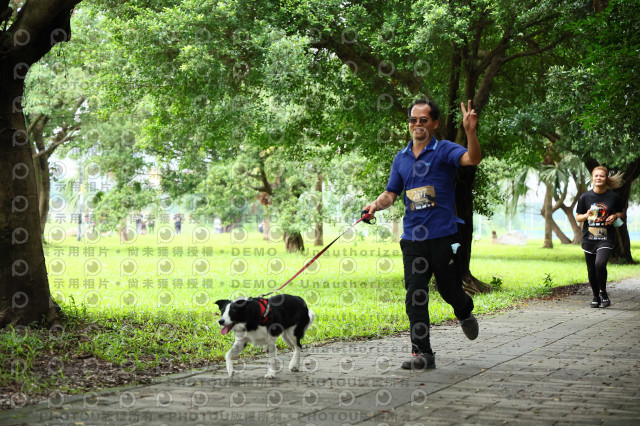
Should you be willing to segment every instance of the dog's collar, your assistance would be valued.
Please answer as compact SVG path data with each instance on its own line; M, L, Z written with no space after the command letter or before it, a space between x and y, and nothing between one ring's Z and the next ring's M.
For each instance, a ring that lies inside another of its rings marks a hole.
M270 311L270 305L268 300L263 298L254 299L259 303L260 307L260 317L262 322L265 323L267 322L269 317Z

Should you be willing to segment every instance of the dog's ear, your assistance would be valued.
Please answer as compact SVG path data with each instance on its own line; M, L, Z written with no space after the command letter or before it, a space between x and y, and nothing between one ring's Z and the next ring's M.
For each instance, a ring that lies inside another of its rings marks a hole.
M221 312L224 312L225 306L232 302L230 300L223 299L221 300L214 301L218 306Z

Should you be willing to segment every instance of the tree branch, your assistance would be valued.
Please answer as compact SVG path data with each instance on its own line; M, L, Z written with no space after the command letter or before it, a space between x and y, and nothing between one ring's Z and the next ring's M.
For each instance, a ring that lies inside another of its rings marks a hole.
M561 139L561 136L557 133L553 131L548 131L550 132L543 132L539 134L546 138L551 142L554 143Z
M567 184L563 190L563 192L561 195L558 199L556 203L552 208L552 212L553 210L554 212L559 209L563 206L567 195L568 186Z
M41 157L47 157L60 145L69 139L65 138L63 139L55 142L50 145L47 149L40 151L31 157L35 160Z
M86 96L82 95L77 99L76 104L74 110L74 115L77 111L82 105L86 99Z
M41 119L43 119L44 115L43 113L40 113L36 115L36 117L32 120L30 120L30 122L27 128L27 131L30 135L38 124Z
M505 31L502 38L492 50L486 54L482 56L482 58L475 68L478 75L484 71L491 63L497 55L503 55L510 43L510 31Z
M44 150L37 153L32 156L34 160L42 156L46 156L47 157L51 155L51 154L57 147L65 142L75 139L77 135L72 133L79 130L80 126L76 126L70 130L70 134L66 135L61 139L54 142L48 147Z
M479 116L484 107L488 102L491 89L494 80L501 68L503 63L502 60L502 56L507 46L503 46L504 50L496 52L489 66L487 67L479 84L473 100L473 106Z
M542 17L539 19L531 21L523 25L523 29L531 28L549 21L554 21L561 17L561 14L557 13L552 13L552 14Z
M32 135L36 146L38 151L42 151L46 148L43 140L43 136L44 130L50 118L49 116L44 116L32 130L32 132L28 135Z
M563 33L563 35L556 40L550 44L544 47L534 50L529 51L521 52L508 56L507 56L502 59L502 63L506 63L517 58L538 55L544 52L554 49L559 43L563 41L568 37L569 33Z
M480 46L482 39L482 34L485 28L493 22L492 20L486 18L486 12L483 10L481 10L478 20L474 26L475 28L475 35L471 43L471 49L470 56L471 64L474 64L478 58L480 54ZM482 67L477 66L479 67L475 67L474 72L476 72L476 76L479 76L486 66ZM491 61L489 57L487 64Z

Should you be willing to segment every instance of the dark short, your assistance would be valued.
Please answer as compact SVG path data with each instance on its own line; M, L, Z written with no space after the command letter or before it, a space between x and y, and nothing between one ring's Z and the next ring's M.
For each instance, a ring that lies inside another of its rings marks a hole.
M591 254L596 254L597 250L604 249L612 250L615 242L608 240L587 240L583 241L581 246L584 252Z

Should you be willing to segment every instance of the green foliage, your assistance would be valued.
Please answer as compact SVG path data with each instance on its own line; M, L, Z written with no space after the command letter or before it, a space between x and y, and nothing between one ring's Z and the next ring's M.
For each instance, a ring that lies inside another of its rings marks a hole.
M594 130L603 126L609 127L620 135L636 132L640 122L636 114L628 114L629 111L637 111L640 106L640 85L636 73L640 65L638 53L640 49L640 24L637 19L640 14L640 5L637 1L612 0L605 11L586 20L575 26L575 30L585 35L585 41L589 40L589 48L582 64L586 73L593 76L593 85L585 87L589 93L591 102L587 103L585 111L580 113L582 121L587 129Z
M78 109L77 100L87 95L86 83L89 77L88 73L80 67L69 63L63 59L55 52L51 52L39 62L33 65L30 69L25 82L25 93L23 104L25 116L43 114L54 118L54 122L58 125L64 121L73 121Z
M548 273L546 273L543 279L541 284L542 286L542 291L541 289L542 294L547 295L548 295L552 294L554 285L554 280L553 282L552 274Z
M554 68L551 73L549 99L558 115L567 125L567 139L563 146L580 156L594 159L613 168L623 168L637 159L637 154L640 150L638 139L635 135L640 124L637 114L628 113L640 109L640 84L635 72L640 66L640 60L637 53L640 48L640 40L637 17L640 12L640 4L634 1L612 0L605 11L569 25L584 47L577 63L571 66Z
M96 76L117 71L112 68L117 60L112 54L107 35L105 18L88 7L74 11L73 25L83 29L74 33L73 43L66 43L54 49L30 69L25 84L24 108L29 124L47 123L41 135L48 146L55 149L61 127L73 130L64 135L68 140L55 150L56 159L67 157L75 160L79 170L77 175L64 177L62 192L68 205L74 208L80 206L83 210L94 209L99 219L98 224L102 231L111 230L123 224L127 216L154 201L157 196L154 188L149 188L146 182L151 170L149 157L145 157L140 142L140 117L147 115L144 102L137 102L132 114L123 114L121 110L98 113L103 101L96 94ZM101 176L105 189L89 186L89 178L93 179L94 184Z
M510 59L535 46L554 45L563 35L562 23L578 14L582 5L574 2L524 1L515 6L510 2L446 2L429 0L382 2L368 1L350 4L337 1L250 2L242 0L223 2L168 1L146 8L135 2L114 8L111 2L97 2L104 10L112 61L100 78L101 98L112 108L134 104L144 96L149 102L150 118L143 123L143 144L173 166L164 168L167 181L175 183L169 191L177 195L177 188L196 188L195 180L176 175L176 170L189 169L198 177L206 173L201 165L232 157L238 144L249 143L261 150L274 146L285 147L291 158L299 161L318 160L314 147L326 147L322 154L327 161L334 154L357 152L369 159L368 176L359 186L369 198L378 195L386 177L375 181L369 172L383 170L386 176L392 156L407 142L404 107L417 97L427 96L439 101L443 108L442 132L448 119L455 130L460 97L472 95L482 76L465 74L476 54L478 62L495 49L506 35L510 35L504 55ZM498 99L485 106L479 130L485 156L523 158L539 152L538 146L495 137L496 122L517 113L517 106L531 102L532 93L541 94L539 76L550 65L534 59L520 59L521 65L497 76L492 88ZM496 194L481 199L493 189L490 179L480 180L475 192L483 212L497 199ZM454 53L463 55L459 71L451 68ZM471 45L470 37L482 28L477 47ZM460 72L457 87L449 85L455 73ZM448 103L450 91L458 102ZM463 93L466 80L472 92ZM537 72L529 72L533 63Z
M502 278L493 276L489 284L489 285L492 291L501 291L504 283L503 282Z
M499 184L512 175L513 171L507 162L494 158L491 157L483 159L482 166L478 168L476 175L476 185L474 189L474 210L485 217L490 218L493 216L496 210L496 205L501 205L506 202L508 195Z
M160 197L159 188L154 187L151 173L154 169L149 157L145 156L138 142L139 130L135 119L115 116L110 120L83 133L81 149L71 152L71 157L76 159L84 170L90 170L87 165L91 165L93 175L107 178L106 188L92 188L87 185L85 180L81 182L85 190L85 197L97 218L96 224L104 231L120 228L124 225L128 216L138 212L143 208L157 201Z
M315 185L322 170L308 162L306 167L301 167L296 163L288 160L281 149L271 149L259 151L250 145L239 148L233 161L212 163L207 177L198 188L198 192L203 195L203 201L199 203L197 213L211 216L218 215L225 226L240 222L242 217L250 213L251 205L259 201L262 205L263 213L278 221L285 233L299 233L311 230L317 221L322 219L317 209L318 205L322 203L322 194L316 192Z
M219 217L223 225L229 225L239 222L244 215L248 214L249 207L257 196L257 192L251 189L245 180L244 173L237 173L244 170L245 165L241 160L236 163L226 164L222 162L212 164L209 168L206 178L202 180L201 184L197 189L197 195L193 200L192 206L198 216L215 216Z

